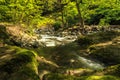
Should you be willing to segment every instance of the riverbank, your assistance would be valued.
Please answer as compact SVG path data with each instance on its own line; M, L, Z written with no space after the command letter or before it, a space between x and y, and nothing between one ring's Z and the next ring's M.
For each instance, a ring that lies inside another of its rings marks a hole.
M16 32L12 31L17 29L15 28L6 27L5 25L1 25L3 26L0 26L0 73L0 79L5 80L3 79L10 80L41 80L39 79L45 80L43 79L52 80L102 80L119 80L120 74L119 76L120 58L120 54L119 56L120 50L120 32L111 30L113 31L98 32L78 37L77 40L72 41L68 43L64 43L64 45L60 45L49 47L41 45L37 46L35 46L39 44L38 43L33 45L31 42L34 38L34 36L26 33L20 29L16 28L19 29ZM19 34L26 34L26 37L24 37ZM25 40L24 44L21 39ZM51 40L51 36L46 36L50 38ZM53 38L52 36L52 40L54 40ZM63 39L61 39L62 43ZM20 37L23 37L22 39ZM63 37L58 37L61 38ZM43 38L38 38L41 39Z

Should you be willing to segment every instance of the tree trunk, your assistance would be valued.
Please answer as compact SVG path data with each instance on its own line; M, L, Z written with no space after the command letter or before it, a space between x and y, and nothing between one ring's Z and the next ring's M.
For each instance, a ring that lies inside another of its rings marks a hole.
M62 19L62 28L63 28L65 23L64 22L64 13L62 9L61 12L62 17L61 15Z
M79 8L80 3L81 2L79 2L76 0L75 0L76 2L76 7L78 12L78 16L80 21L79 20L80 27L80 31L83 36L84 33L84 23L81 13L80 6Z
M60 6L61 16L62 25L61 26L63 29L64 25L64 12L62 8L63 8L62 4L62 0L59 0L60 5L58 6Z

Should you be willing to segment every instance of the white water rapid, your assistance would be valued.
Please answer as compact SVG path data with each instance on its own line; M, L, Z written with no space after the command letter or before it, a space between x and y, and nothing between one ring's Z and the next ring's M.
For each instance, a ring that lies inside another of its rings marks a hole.
M50 47L50 46L63 45L67 43L72 42L76 40L76 37L75 36L71 36L61 37L46 35L40 35L41 37L41 39L39 39L39 42L41 42L45 44L45 46Z

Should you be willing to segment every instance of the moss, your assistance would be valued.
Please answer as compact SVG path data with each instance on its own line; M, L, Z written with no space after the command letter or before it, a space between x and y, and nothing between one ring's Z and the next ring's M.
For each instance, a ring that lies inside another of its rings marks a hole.
M108 75L104 75L102 76L92 76L86 77L82 77L78 80L119 80L120 78L113 76Z
M39 77L33 69L29 67L23 67L25 68L21 70L16 74L19 75L17 74L22 74L24 78L25 75L26 76L32 80L39 80ZM21 80L20 78L19 80ZM18 78L18 77L17 76L17 78ZM16 78L16 80L17 80L17 79Z
M112 75L120 77L120 64L116 65L110 66L105 69L104 68L104 73L108 75Z
M0 66L1 71L4 71L8 73L9 74L10 74L16 71L22 67L23 65L27 64L27 63L32 61L31 58L26 55L19 55L19 57L12 58L11 60L6 62L4 65Z
M5 77L9 78L6 80L25 80L23 79L28 80L26 79L33 80L39 80L39 76L36 74L38 73L37 68L38 66L36 58L37 54L35 52L28 50L19 48L19 47L12 46L8 46L4 49L10 50L13 49L15 53L11 56L11 59L4 62L4 64L0 64L0 75L3 75L1 76L0 77L1 79L5 79ZM9 52L10 55L12 52ZM4 75L2 74L3 72L4 74ZM4 55L6 55L5 53Z
M120 45L107 45L109 46L102 47L97 49L97 48L93 50L91 50L90 55L91 56L94 58L95 58L109 65L118 64L120 63L120 53L119 55L120 51Z
M88 76L84 76L78 77L66 75L56 73L52 73L50 74L49 74L45 76L44 75L45 80L120 80L120 78L118 77L113 76L109 75L95 76L97 75Z
M88 47L89 52L94 51L98 48L94 45Z
M61 74L56 73L53 73L49 74L45 76L45 80L74 80L75 77L73 76L68 76Z

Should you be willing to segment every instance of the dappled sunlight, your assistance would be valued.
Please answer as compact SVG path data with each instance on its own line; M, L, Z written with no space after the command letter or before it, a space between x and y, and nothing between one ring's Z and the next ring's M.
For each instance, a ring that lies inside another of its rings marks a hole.
M93 44L97 47L101 47L102 46L103 47L109 45L113 44L112 43L112 41L110 41L106 42L97 44Z
M0 60L8 58L6 59L8 59L13 56L9 55L11 54L7 54L2 56L1 55Z
M41 56L42 57L37 56L37 59L39 63L43 62L47 64L51 65L58 68L59 66L55 63L51 61L47 60L43 57Z
M101 76L92 76L86 79L87 80L99 80L103 77Z
M0 0L0 80L120 80L120 15L120 0Z
M104 76L91 76L84 80L119 80L120 78L112 76L107 75L109 76L105 75L102 75Z
M94 71L94 70L89 69L85 68L80 68L78 69L67 69L65 75L71 75L78 76L87 75L85 76L89 75L92 75Z

